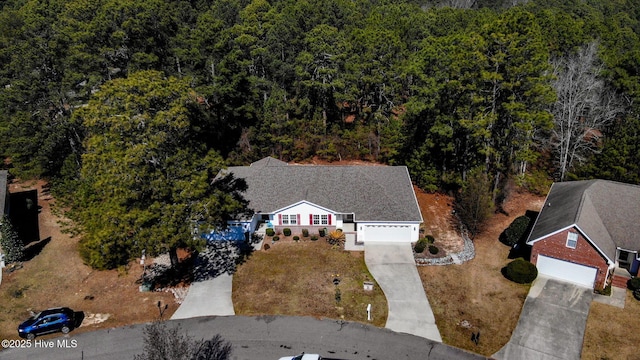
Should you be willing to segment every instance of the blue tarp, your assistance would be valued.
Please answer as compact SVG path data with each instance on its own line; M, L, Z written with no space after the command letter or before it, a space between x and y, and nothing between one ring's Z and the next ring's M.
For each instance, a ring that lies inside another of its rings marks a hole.
M207 234L202 234L202 238L208 241L245 241L245 234L244 230L242 226L230 226L224 230L214 230Z

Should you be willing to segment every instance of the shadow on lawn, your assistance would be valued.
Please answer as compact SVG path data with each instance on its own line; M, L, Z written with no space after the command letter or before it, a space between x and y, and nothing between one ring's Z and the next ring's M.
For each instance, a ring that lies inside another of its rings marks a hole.
M162 264L156 264L149 268L144 280L151 282L153 288L172 287L181 284L189 284L195 281L202 281L214 278L224 273L232 274L236 271L237 267L249 258L253 252L252 242L218 241L207 243L205 250L201 252L194 252L188 257L182 260L177 267L173 268L171 266ZM142 282L141 278L138 282Z
M29 261L31 260L41 253L41 252L51 240L51 236L37 242L33 242L24 248L24 254L23 261Z

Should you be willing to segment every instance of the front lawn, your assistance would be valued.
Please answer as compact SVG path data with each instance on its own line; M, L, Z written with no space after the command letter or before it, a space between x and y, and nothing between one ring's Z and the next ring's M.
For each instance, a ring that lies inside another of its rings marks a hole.
M233 299L236 315L281 315L308 316L341 319L372 324L381 327L385 326L387 315L387 301L382 291L376 284L373 291L364 291L363 281L374 281L366 268L363 252L348 252L334 248L324 240L313 241L306 239L298 242L280 241L270 245L270 249L256 252L243 264L239 266L233 278ZM372 321L368 322L366 310L368 304L372 304ZM339 279L339 285L334 285L334 279Z
M587 321L581 358L585 360L632 359L638 359L638 353L637 344L640 344L640 332L635 329L635 321L640 313L640 302L634 298L631 291L627 290L626 297L625 308L623 309L597 302L592 302Z
M491 356L507 343L516 325L530 286L513 283L502 276L501 270L510 260L508 256L510 248L498 241L499 234L518 216L524 214L526 210L538 210L542 199L526 194L514 194L504 208L510 215L495 214L484 231L474 239L476 254L474 259L460 265L436 266L420 266L418 269L444 343L487 356ZM441 223L454 223L441 220L451 215L451 200L447 201L441 195L419 194L418 198L426 225L438 217ZM472 340L472 334L480 332L480 338L477 346ZM435 232L436 243L439 235ZM434 208L435 203L441 204Z

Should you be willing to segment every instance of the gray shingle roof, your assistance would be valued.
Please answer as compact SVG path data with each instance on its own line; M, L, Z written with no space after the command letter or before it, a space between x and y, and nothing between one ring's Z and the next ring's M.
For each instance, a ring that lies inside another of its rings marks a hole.
M325 208L344 213L355 213L355 221L422 222L422 218L406 166L343 166L321 165L291 165L272 158L266 158L247 166L231 167L227 170L237 178L243 178L247 182L248 188L245 195L251 209L257 212L270 213L302 201L307 201Z
M636 235L640 233L640 186L604 180L587 180L573 182L553 183L544 205L539 214L528 241L532 242L554 232L575 224L583 231L606 256L615 262L616 247L634 251L640 250L640 238Z

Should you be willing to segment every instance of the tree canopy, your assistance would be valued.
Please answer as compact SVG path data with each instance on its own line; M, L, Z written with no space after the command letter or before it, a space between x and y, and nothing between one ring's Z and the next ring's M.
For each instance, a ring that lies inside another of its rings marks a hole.
M241 197L235 196L233 189L221 188L212 181L224 164L223 160L217 152L206 147L202 138L200 108L196 95L185 80L164 77L157 70L132 73L128 78L105 83L86 106L74 113L74 118L80 119L87 132L75 201L77 205L72 213L83 226L82 253L90 265L100 268L111 267L124 263L144 251L153 254L174 249L179 246L196 246L200 238L193 232L201 224L224 226L226 220L245 209Z
M289 161L354 159L407 165L413 178L423 189L459 191L468 185L471 170L485 172L493 202L499 202L500 190L509 179L529 179L526 183L597 177L638 183L639 176L637 143L640 107L640 4L638 0L543 1L465 0L291 0L139 1L132 3L110 0L3 1L0 18L0 155L10 160L12 172L21 177L47 177L61 194L84 194L69 198L75 209L84 206L80 201L105 207L94 219L78 215L84 227L97 229L86 239L84 248L110 252L142 250L133 238L152 235L155 249L186 241L177 223L200 213L196 205L173 209L173 220L149 214L157 204L168 204L173 196L186 204L211 191L202 184L226 164L244 164L269 155ZM588 73L601 90L600 108L616 104L604 121L589 122L581 134L565 132L564 125L602 116L592 106L563 120L562 104L567 104L562 81L571 78L571 68ZM106 209L118 208L138 214L107 225L113 218ZM158 224L169 237L152 232L133 236L148 224ZM177 193L179 187L193 186L193 196ZM591 67L579 66L588 48ZM140 175L129 170L140 167Z

